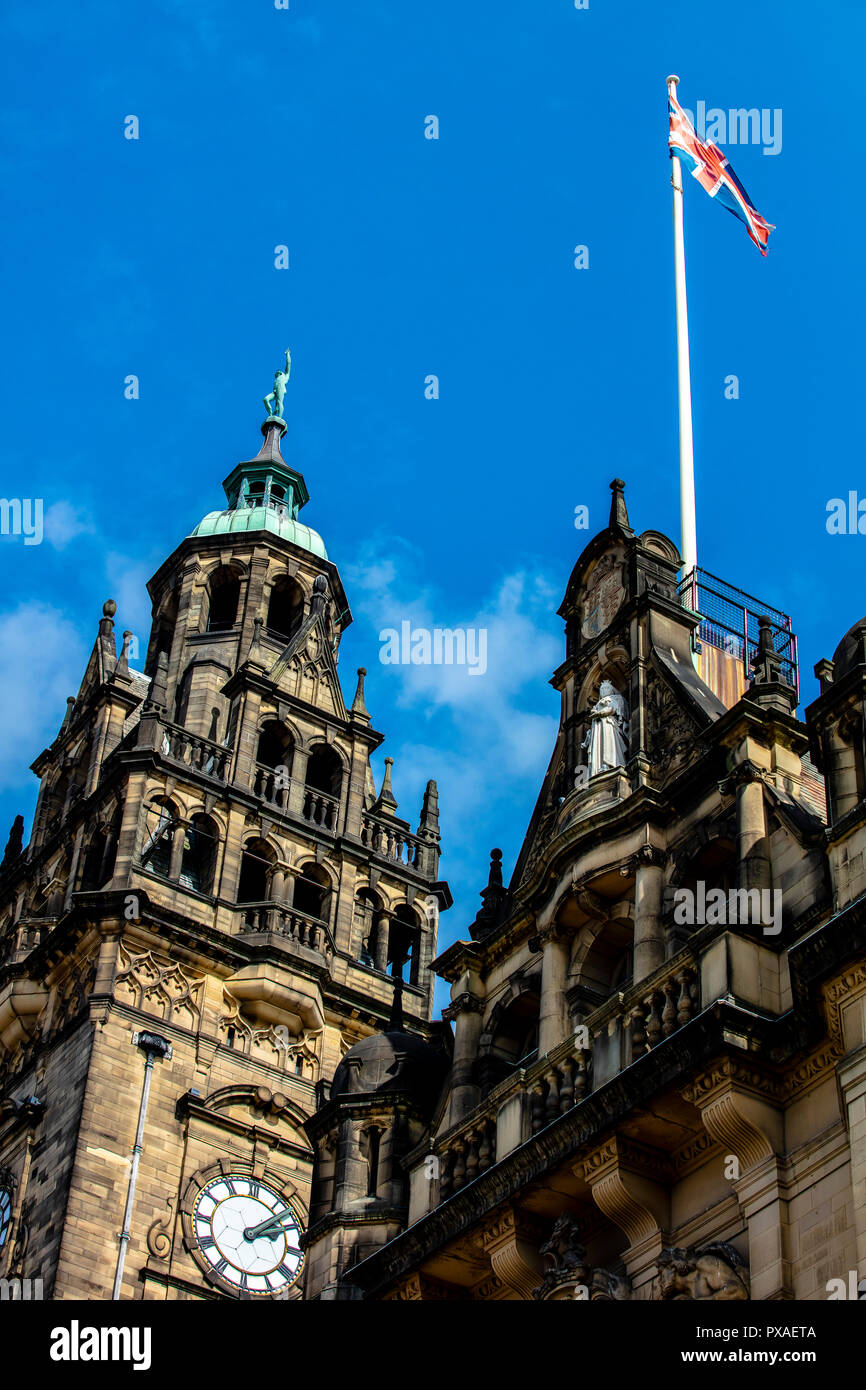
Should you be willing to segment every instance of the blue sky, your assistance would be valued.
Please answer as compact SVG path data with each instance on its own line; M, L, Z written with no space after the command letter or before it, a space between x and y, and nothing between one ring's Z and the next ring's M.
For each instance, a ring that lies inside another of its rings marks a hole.
M150 614L143 583L204 513L221 504L221 478L258 447L262 399L287 344L294 354L285 455L304 472L312 498L302 518L321 532L344 578L355 618L340 655L344 686L368 666L367 704L392 756L399 809L415 822L427 776L439 778L448 875L457 903L442 923L441 944L466 933L494 844L511 870L552 748L559 701L547 682L563 651L557 607L586 535L573 529L574 506L589 505L591 534L606 524L609 479L624 476L632 523L678 535L676 377L665 75L678 71L682 104L782 110L782 150L724 147L759 209L776 226L764 261L739 225L687 180L685 210L701 564L794 616L805 700L816 692L811 668L862 613L862 537L827 535L827 501L865 487L862 184L858 178L866 10L859 1L729 0L723 12L681 1L593 0L579 12L571 0L354 3L296 0L283 12L262 0L75 5L7 3L2 17L3 365L2 496L44 498L46 538L39 547L1 541L0 830L35 803L30 761L53 736L81 674L105 597L145 646ZM404 621L488 627L487 673L380 665L378 631ZM274 269L276 245L289 245L290 269ZM138 115L140 139L124 139L124 117ZM589 247L589 269L574 269L574 246ZM123 398L127 375L139 376L140 399ZM440 399L424 399L427 375L439 376ZM724 399L727 375L739 377L739 400ZM423 138L429 114L439 116L439 140Z

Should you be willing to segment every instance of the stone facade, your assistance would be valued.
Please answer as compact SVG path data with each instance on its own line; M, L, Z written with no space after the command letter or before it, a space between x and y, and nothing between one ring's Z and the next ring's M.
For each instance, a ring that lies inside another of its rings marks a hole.
M129 668L130 633L117 654L113 602L106 603L85 677L54 741L32 764L41 786L29 845L15 826L0 874L0 1199L6 1194L9 1217L0 1233L0 1277L42 1278L47 1298L111 1298L141 1298L300 1297L299 1254L266 1277L246 1259L254 1245L245 1234L237 1262L217 1259L205 1214L220 1198L249 1223L278 1210L288 1231L308 1224L313 1153L303 1126L347 1049L387 1023L397 998L407 1030L429 1034L437 912L451 901L437 873L440 852L436 784L429 782L417 830L397 815L390 765L377 792L369 758L382 742L366 708L363 670L348 708L336 669L340 639L351 619L341 581L318 536L296 520L307 487L281 455L282 420L265 423L263 449L226 479L227 510L209 515L164 563L149 584L154 621L143 675Z
M433 963L451 986L454 1047L450 1071L435 1103L415 1110L417 1144L399 1157L406 1187L401 1228L391 1195L366 1193L348 1123L333 1182L316 1159L330 1202L316 1208L304 1240L311 1252L381 1210L380 1245L357 1261L311 1263L306 1297L388 1300L807 1300L859 1296L866 1280L866 620L844 637L832 662L820 662L821 696L797 719L797 693L785 682L769 619L762 621L747 689L729 709L698 676L692 650L698 617L680 601L677 548L659 532L634 533L617 479L608 528L590 542L574 568L562 606L567 652L552 681L561 694L560 733L508 888L495 850L481 909L467 933ZM588 774L582 758L603 681L609 681L628 720L624 761ZM340 1086L306 1126L314 1141L338 1133L343 1112L398 1102L372 1078L348 1097ZM399 1105L418 1104L418 1092L404 1075Z

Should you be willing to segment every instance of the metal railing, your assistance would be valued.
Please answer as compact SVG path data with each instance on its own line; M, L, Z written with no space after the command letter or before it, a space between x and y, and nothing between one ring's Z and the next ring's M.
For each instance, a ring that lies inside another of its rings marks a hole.
M774 649L781 660L783 679L797 691L799 699L797 639L789 616L699 567L679 581L678 593L684 605L700 615L701 621L695 633L695 644L706 643L742 663L745 680L749 680L758 651L759 618L766 616L770 621Z

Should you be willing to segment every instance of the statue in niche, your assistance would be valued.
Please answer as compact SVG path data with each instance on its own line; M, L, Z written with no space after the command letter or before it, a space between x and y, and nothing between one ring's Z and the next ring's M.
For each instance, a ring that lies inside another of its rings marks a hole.
M625 764L627 752L628 709L624 698L608 680L602 680L598 700L590 712L590 725L582 745L586 753L589 778Z
M750 1296L748 1268L740 1253L728 1243L718 1242L696 1250L673 1248L663 1250L658 1261L660 1300L712 1300L727 1301L748 1300Z

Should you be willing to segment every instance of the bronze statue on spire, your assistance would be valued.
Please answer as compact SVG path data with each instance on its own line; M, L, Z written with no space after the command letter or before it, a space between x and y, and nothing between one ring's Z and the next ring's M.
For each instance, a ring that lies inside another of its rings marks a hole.
M278 369L275 373L273 390L262 400L268 413L268 418L283 419L283 406L286 386L289 380L291 367L291 357L289 349L285 351L285 370Z

